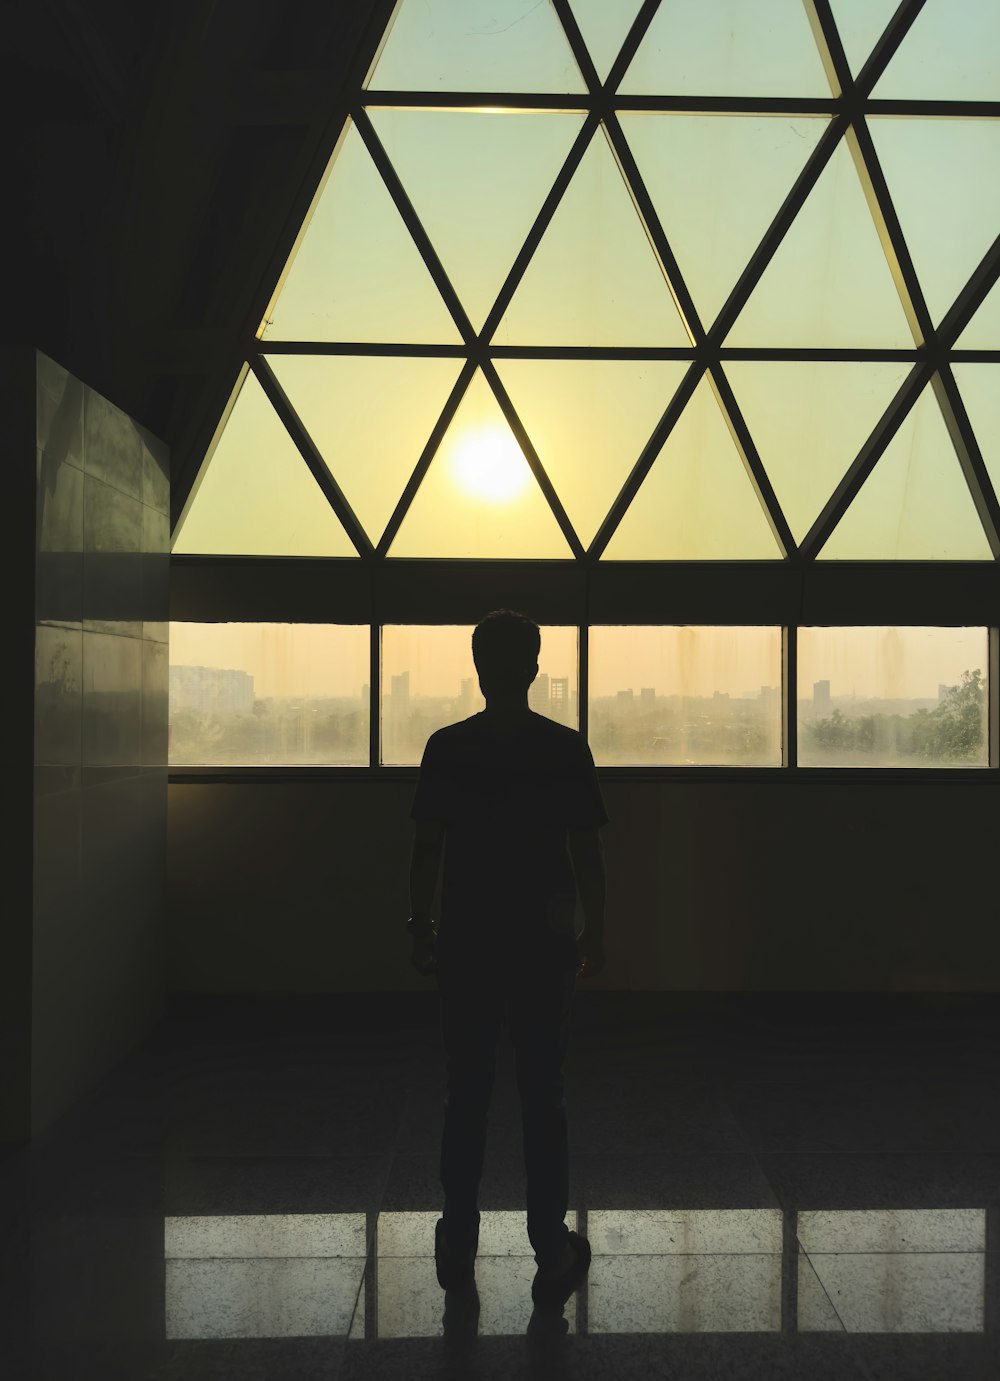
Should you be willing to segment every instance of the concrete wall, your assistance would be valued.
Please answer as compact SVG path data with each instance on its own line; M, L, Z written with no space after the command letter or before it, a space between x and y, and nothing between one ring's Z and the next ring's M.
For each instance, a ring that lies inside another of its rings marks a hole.
M990 783L678 783L619 781L604 784L611 822L605 831L609 886L607 929L608 970L593 986L629 990L1000 990L1000 926L996 925L995 789ZM173 784L169 790L169 980L177 990L206 993L401 990L426 986L407 965L407 875L412 782Z
M37 1132L74 1101L148 1029L162 1008L165 874L167 707L168 455L165 447L100 395L39 353L36 362L36 480L33 907L31 981L31 1129Z

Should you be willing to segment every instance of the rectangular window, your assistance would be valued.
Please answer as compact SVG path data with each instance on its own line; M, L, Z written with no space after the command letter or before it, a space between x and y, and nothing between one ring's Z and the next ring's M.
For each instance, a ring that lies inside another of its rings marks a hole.
M382 764L391 765L419 764L428 736L439 728L478 713L485 708L471 651L472 626L437 625L427 626L386 625L382 628L381 699ZM533 710L576 729L578 725L578 631L573 627L542 627L538 676L529 690L529 705Z
M779 766L781 762L781 629L776 627L602 626L590 630L590 744L599 765L702 765Z
M801 627L798 636L798 761L803 766L925 767L984 767L988 765L987 703L988 634L986 628L884 627Z
M306 624L173 622L170 627L170 722L169 761L171 765L224 766L357 766L369 763L370 633L368 625L331 626Z

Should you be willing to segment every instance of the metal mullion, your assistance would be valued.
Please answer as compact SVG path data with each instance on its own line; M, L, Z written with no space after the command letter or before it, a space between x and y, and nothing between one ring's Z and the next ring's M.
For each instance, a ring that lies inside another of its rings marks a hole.
M949 352L948 358L952 364L967 363L985 363L1000 364L1000 350L974 349L954 349Z
M988 684L987 688L988 742L988 763L990 768L995 769L1000 768L1000 629L992 625L988 630ZM997 1279L1000 1284L1000 1258L995 1264L998 1268ZM1000 1312L996 1319L997 1328L1000 1332ZM1000 1292L996 1300L1000 1305ZM1000 1248L1000 1240L996 1245Z
M475 333L457 294L404 187L395 170L364 109L360 108L352 113L355 124L411 237L463 340L469 345L475 340Z
M918 346L928 341L933 334L934 328L868 127L863 118L857 118L847 132L847 142L895 284L911 331Z
M549 226L557 208L589 145L599 123L599 117L592 112L586 118L503 284L493 307L487 317L479 337L481 343L489 342L496 331L538 245Z
M442 358L466 358L468 351L466 345L354 342L331 342L261 341L254 344L255 352L265 356L292 354L297 355L413 357Z
M855 80L855 92L866 98L883 74L924 5L924 0L903 0L887 25Z
M840 38L830 5L829 0L804 0L806 12L833 95L838 97L853 86L853 77Z
M735 396L720 364L714 361L709 368L708 374L717 399L724 412L730 432L739 452L748 476L767 517L769 525L782 551L782 556L793 557L797 550L795 540L745 422Z
M490 345L490 356L494 359L555 359L564 360L583 359L606 360L659 360L668 359L693 360L698 353L694 346L672 347L568 346L528 346Z
M847 117L842 114L834 118L820 139L719 313L708 335L709 343L717 347L728 334L792 224L829 162L847 126Z
M380 768L381 735L380 731L381 695L381 625L378 619L378 611L374 610L370 626L370 659L369 704L370 721L369 728L369 768Z
M546 111L551 110L587 112L592 102L589 93L574 92L556 93L551 92L469 91L451 92L447 91L387 90L365 90L361 96L364 106L369 108L416 109L452 109L472 111L490 108Z
M256 355L250 362L255 376L320 488L361 557L371 557L374 550L370 539L298 416L278 380L265 359Z
M602 84L591 59L574 14L569 5L568 0L552 0L552 4L564 31L574 57L589 91L592 96L600 92Z
M790 117L828 116L832 117L843 112L843 102L836 98L817 98L696 95L617 94L613 97L615 110L627 112L674 113L683 114L786 115Z
M673 428L694 392L704 373L704 367L697 359L692 364L675 392L658 424L625 482L620 492L587 551L588 559L594 563L599 560L609 541L655 461Z
M1000 277L1000 235L998 235L939 325L934 342L939 359L943 362L943 357L949 352L984 302Z
M937 371L931 381L935 394L977 512L984 529L994 558L1000 557L1000 508L969 417L952 371L946 364Z
M834 492L800 545L801 556L811 561L827 540L897 432L899 427L930 377L931 366L925 361L916 364L910 372Z
M552 512L574 556L579 559L583 557L584 550L561 501L496 371L492 361L484 359L482 366L483 373Z
M589 630L590 626L589 609L589 597L585 595L583 620L578 626L578 729L585 741L589 739Z
M925 357L925 351L919 348L903 349L894 348L856 349L833 347L742 347L720 346L716 353L720 360L793 361L850 362L890 362L915 363Z
M435 454L473 377L476 367L475 361L467 360L451 392L397 504L376 547L376 558L384 558L397 534L400 526Z
M644 0L626 37L616 59L609 72L605 87L606 92L616 91L632 62L640 46L659 7L660 0Z
M782 1334L796 1334L799 1330L799 1305L798 1296L799 1254L801 1250L797 1234L797 1209L785 1207L782 1211L781 1294L780 1327Z
M868 99L865 103L865 115L875 115L938 118L1000 118L1000 101Z
M797 739L798 719L797 714L798 690L797 645L798 624L790 623L782 628L782 766L786 768L798 766L798 746Z
M604 123L610 145L645 231L656 256L685 328L694 345L704 342L705 332L689 291L617 116L614 112L609 112Z

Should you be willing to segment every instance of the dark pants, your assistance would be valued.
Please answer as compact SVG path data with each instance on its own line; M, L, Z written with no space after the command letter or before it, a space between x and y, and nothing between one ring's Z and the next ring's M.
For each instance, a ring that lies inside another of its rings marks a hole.
M446 1196L443 1215L447 1240L457 1251L476 1241L479 1227L478 1189L482 1171L500 1027L506 1018L515 1054L515 1069L522 1114L523 1149L527 1184L527 1232L538 1265L548 1265L559 1259L567 1239L568 1175L568 1140L563 1065L568 1049L576 965L575 941L540 946L506 946L494 957L439 952L437 976L441 994L442 1030L447 1066L447 1090L439 1176Z

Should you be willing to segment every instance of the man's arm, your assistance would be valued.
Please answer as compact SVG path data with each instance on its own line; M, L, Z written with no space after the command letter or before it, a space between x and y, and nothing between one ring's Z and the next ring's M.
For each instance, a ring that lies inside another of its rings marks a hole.
M429 919L440 867L445 831L442 822L422 819L416 821L410 868L410 909L412 917Z
M568 837L570 855L577 883L584 919L584 931L588 944L598 948L603 945L606 889L606 875L602 842L597 827L583 830L570 830Z

